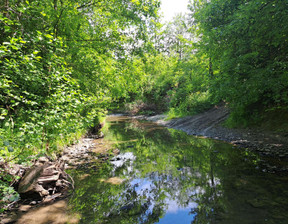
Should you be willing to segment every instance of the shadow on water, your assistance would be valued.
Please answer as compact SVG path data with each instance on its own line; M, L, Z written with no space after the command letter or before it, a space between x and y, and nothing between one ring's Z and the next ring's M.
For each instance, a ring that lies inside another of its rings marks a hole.
M278 223L287 223L288 196L287 179L285 175L266 173L259 169L259 157L245 150L236 148L231 145L209 139L197 138L187 135L180 131L159 127L154 124L122 117L110 117L107 122L105 139L109 141L116 142L115 146L122 152L99 170L83 170L79 169L69 171L74 178L76 190L69 202L71 209L81 216L80 223L121 223L125 224L146 223L195 223L199 224L216 223Z

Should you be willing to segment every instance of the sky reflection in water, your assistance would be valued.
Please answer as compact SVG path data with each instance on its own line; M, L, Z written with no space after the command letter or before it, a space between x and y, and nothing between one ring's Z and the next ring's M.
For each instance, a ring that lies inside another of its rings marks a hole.
M117 158L112 159L111 163L103 164L102 169L78 170L71 170L71 174L75 179L75 193L69 202L72 210L81 214L81 223L115 223L119 224L158 223L188 224L193 223L242 223L285 223L288 219L287 212L288 202L282 199L288 197L287 178L262 172L258 169L260 160L257 156L242 149L233 148L231 145L207 139L202 139L189 136L182 132L159 127L147 122L141 122L132 119L112 117L107 123L105 137L107 141L113 141L121 153ZM113 177L121 179L118 185L114 185L105 180ZM86 173L90 174L86 179L80 179Z
M189 223L189 222L193 221L193 217L196 216L190 214L191 209L195 208L197 207L197 203L193 202L188 203L186 206L182 206L178 204L177 200L174 200L172 196L166 193L166 197L164 201L165 207L166 207L164 211L165 212L165 216L159 220L159 223L176 223L180 221L178 217L181 217L181 222L184 223ZM148 179L134 179L131 181L131 185L138 186L134 188L138 195L142 195L142 193L146 191L150 192L151 190L151 185L153 185L153 182ZM153 208L155 204L152 202L147 211L147 213L151 213L153 212ZM154 195L146 195L151 197ZM175 196L177 197L177 193Z

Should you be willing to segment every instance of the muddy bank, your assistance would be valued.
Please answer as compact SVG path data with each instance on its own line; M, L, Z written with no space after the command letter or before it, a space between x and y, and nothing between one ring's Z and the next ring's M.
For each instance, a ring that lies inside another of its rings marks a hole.
M219 107L215 107L204 113L193 116L189 116L181 118L174 119L167 121L165 120L166 116L164 115L158 115L149 117L145 117L145 119L155 122L166 127L184 131L190 135L200 136L204 136L210 138L221 140L234 144L238 146L252 149L258 152L263 155L271 156L277 158L288 158L288 132L280 134L257 129L235 129L227 128L223 126L223 122L228 118L229 114L229 109L223 105Z

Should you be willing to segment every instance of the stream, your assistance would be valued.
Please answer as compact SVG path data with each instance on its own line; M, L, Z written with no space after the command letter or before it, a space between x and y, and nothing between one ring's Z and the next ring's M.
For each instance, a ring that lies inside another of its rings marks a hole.
M60 208L60 212L69 214L71 218L66 223L77 223L90 224L99 223L136 224L140 223L183 224L194 223L198 224L219 223L224 224L273 223L277 224L288 223L288 179L287 172L268 172L265 168L268 162L271 166L280 161L265 161L258 155L248 150L238 148L230 144L210 139L190 136L183 132L159 126L152 122L136 120L128 117L110 116L107 120L104 130L105 137L103 142L97 144L119 149L121 154L110 158L99 167L91 166L74 169L68 171L75 181L75 192L64 202L56 202L66 204ZM49 210L51 214L59 211L57 207L53 210ZM286 161L282 166L288 166Z

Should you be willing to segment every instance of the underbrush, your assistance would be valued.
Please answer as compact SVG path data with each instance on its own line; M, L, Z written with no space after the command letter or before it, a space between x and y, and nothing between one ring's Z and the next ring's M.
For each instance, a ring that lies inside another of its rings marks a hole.
M210 95L208 91L204 92L200 92L192 93L185 95L181 97L176 97L177 95L173 97L170 103L170 107L168 113L168 119L176 118L177 117L181 117L189 115L194 115L205 111L209 109L210 109L213 104L211 100Z
M122 110L126 113L133 115L154 115L158 113L163 113L165 110L155 103L144 102L141 100L136 100L136 101L124 104L123 108Z
M17 117L8 119L3 121L3 125L0 129L0 212L2 212L6 209L8 205L19 199L19 196L13 187L18 177L10 174L13 173L13 164L19 164L25 167L30 167L39 157L46 156L55 160L60 153L61 153L65 146L70 145L86 134L88 130L99 124L103 119L105 117L106 111L97 107L92 109L83 104L82 103L83 109L78 108L75 112L64 110L58 113L48 112L34 111L29 114L29 111L25 111L31 116L23 117Z
M287 133L288 135L288 108L277 108L275 109L266 109L265 112L264 112L260 114L261 118L261 121L258 126L262 129L264 130L268 130L281 133Z
M284 106L266 106L260 105L254 104L256 105L251 105L246 107L242 107L237 109L233 109L229 117L225 122L225 126L232 128L256 128L265 131L270 131L280 133L287 133L288 129L288 108Z

